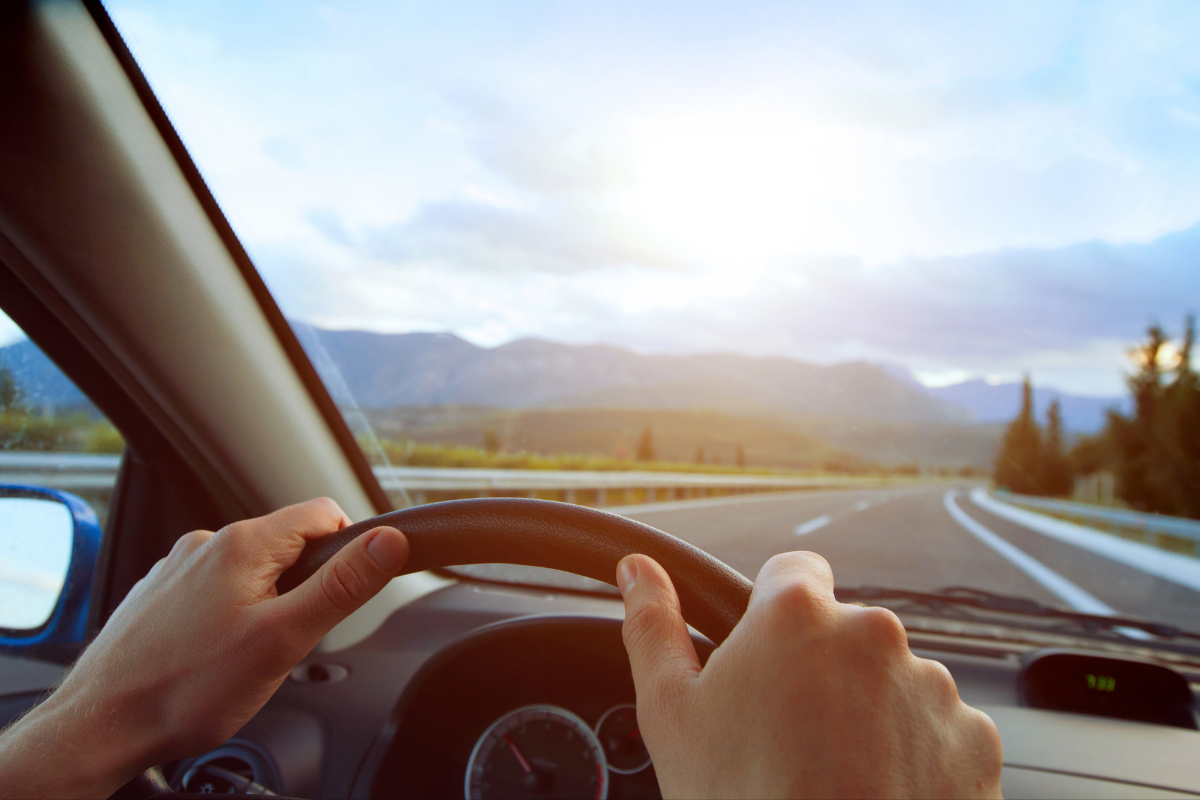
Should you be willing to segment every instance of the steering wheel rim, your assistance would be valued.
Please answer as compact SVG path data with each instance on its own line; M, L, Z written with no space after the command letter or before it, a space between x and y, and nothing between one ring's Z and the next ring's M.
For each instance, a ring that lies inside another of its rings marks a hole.
M616 564L624 557L636 553L647 555L664 567L675 585L685 620L719 646L745 613L753 583L711 555L656 528L605 511L553 501L516 498L485 498L441 502L412 507L374 517L308 543L295 564L281 576L276 585L281 594L302 583L351 540L382 525L402 530L410 542L410 556L401 575L444 567L491 563L503 563L557 569L615 585Z

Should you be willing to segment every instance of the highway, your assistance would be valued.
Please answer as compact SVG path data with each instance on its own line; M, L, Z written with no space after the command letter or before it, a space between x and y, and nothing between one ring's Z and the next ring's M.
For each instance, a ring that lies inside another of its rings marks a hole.
M1031 598L1044 603L1090 611L1136 615L1200 632L1200 560L1171 556L1183 577L1168 579L1056 539L989 512L971 499L969 491L941 487L818 492L726 498L623 508L619 512L673 534L705 550L752 578L771 555L792 550L812 550L829 560L838 586L876 585L925 590L958 585Z

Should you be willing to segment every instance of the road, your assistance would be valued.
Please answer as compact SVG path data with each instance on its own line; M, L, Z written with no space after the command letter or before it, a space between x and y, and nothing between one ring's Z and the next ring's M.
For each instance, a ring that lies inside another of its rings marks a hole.
M623 509L622 513L696 544L752 579L771 555L797 549L816 551L829 560L838 586L877 585L925 590L951 586L966 586L1035 599L1048 604L1081 608L1080 602L1090 601L1119 613L1137 615L1200 632L1200 592L1062 542L983 510L963 492L938 488L827 491L784 495L765 495ZM947 503L956 505L960 519L953 517Z

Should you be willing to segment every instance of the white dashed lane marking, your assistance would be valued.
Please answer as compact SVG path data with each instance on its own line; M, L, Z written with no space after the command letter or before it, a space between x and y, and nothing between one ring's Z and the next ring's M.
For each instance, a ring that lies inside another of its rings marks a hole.
M808 534L828 524L831 520L830 515L822 515L800 525L795 528L795 534L799 536Z

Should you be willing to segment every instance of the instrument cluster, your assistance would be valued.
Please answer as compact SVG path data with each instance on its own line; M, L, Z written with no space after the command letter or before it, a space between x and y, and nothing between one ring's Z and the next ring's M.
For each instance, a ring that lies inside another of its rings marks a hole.
M638 728L633 683L618 620L560 617L525 619L491 626L443 650L429 661L407 687L364 769L373 770L372 797L380 798L455 796L474 798L659 798L656 774ZM705 660L712 646L697 640L698 654Z

